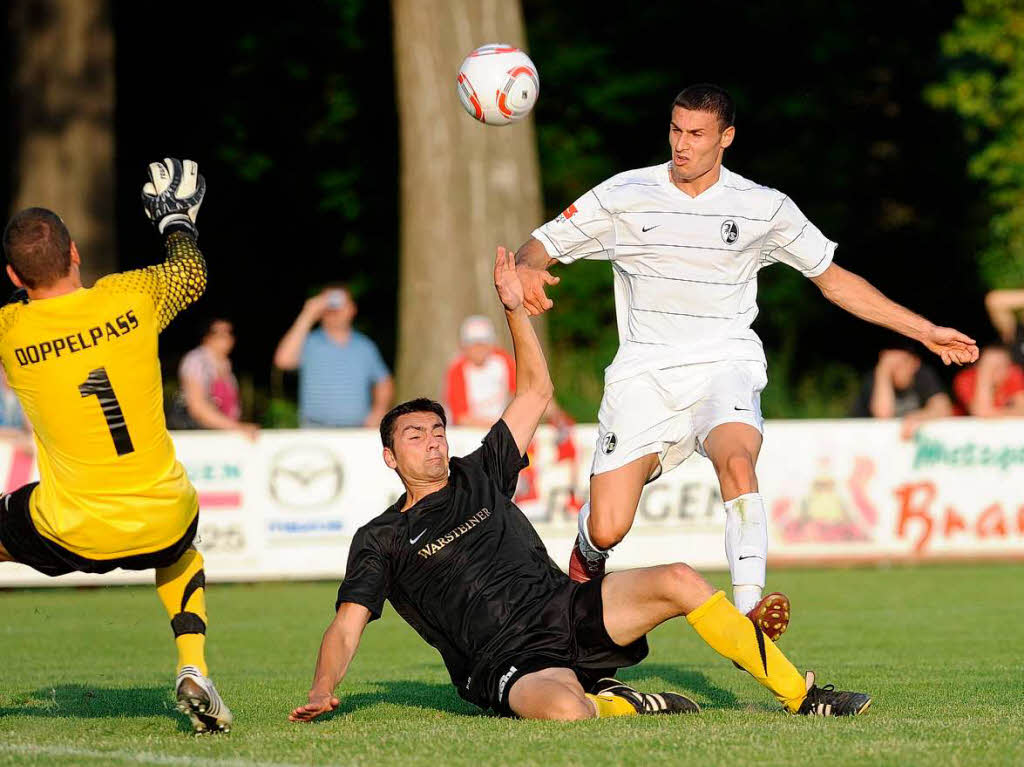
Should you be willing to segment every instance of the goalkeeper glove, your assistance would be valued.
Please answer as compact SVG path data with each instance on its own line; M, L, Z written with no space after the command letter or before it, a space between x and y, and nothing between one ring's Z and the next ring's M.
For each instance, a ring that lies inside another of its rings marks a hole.
M142 199L145 212L161 234L169 233L168 229L188 231L194 238L198 235L195 220L206 190L205 178L198 174L198 165L189 159L182 162L174 158L166 158L162 161L149 164L149 181L142 188Z

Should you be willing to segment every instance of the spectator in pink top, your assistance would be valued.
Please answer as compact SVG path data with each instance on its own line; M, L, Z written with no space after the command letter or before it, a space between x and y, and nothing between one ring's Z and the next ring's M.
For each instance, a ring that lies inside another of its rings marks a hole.
M179 367L180 390L176 422L171 426L179 428L238 430L253 439L260 428L255 424L242 421L238 382L233 374L229 355L235 343L232 323L217 317L208 323L199 345L183 357Z
M512 356L498 346L494 327L490 319L481 315L472 315L463 321L460 331L460 353L453 361L447 370L444 398L445 404L450 413L450 420L453 425L490 428L499 418L515 392L515 364Z

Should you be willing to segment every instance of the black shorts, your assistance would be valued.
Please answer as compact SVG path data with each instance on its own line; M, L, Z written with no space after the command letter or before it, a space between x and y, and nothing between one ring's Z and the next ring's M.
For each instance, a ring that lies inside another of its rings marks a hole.
M29 566L41 573L54 577L77 571L89 573L106 573L114 569L139 570L166 567L176 562L192 545L198 527L198 514L180 539L169 547L155 552L111 559L96 560L83 557L68 550L41 535L36 529L31 518L29 500L32 492L39 483L30 483L15 491L0 497L0 543L15 561Z
M556 591L531 626L502 642L487 657L476 664L464 689L460 689L460 695L482 708L488 708L508 717L514 714L508 704L508 694L515 682L524 675L548 668L567 668L574 672L586 691L601 677L613 676L619 668L635 665L645 658L650 650L645 636L624 647L616 644L607 633L604 622L601 581L599 577L584 584L570 583Z

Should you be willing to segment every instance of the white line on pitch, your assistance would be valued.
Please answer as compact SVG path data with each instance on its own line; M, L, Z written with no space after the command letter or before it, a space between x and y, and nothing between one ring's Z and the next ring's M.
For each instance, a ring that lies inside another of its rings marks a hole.
M215 765L219 767L307 767L301 764L260 761L240 758L226 759L218 757L205 758L201 757L164 755L141 751L112 750L108 751L58 746L26 744L0 744L0 753L81 758L101 760L112 760L116 759L133 762L166 765L189 765L193 767L200 767L204 765Z

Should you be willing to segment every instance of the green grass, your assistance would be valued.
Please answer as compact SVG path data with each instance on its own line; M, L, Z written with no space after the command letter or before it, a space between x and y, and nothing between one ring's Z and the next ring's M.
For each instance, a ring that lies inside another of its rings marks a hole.
M779 714L767 692L704 646L683 620L671 621L652 634L650 659L620 676L650 690L677 689L695 696L705 710L696 717L649 717L564 724L507 720L481 714L457 697L436 654L390 611L369 629L343 688L341 709L328 720L309 725L288 724L287 711L304 700L321 633L330 617L336 585L325 583L212 586L208 598L212 620L208 655L216 682L236 714L236 730L227 737L193 737L172 705L173 651L167 619L150 588L0 591L0 764L112 764L202 765L283 764L493 765L690 764L698 765L909 764L1024 764L1024 576L1022 566L966 565L920 568L774 571L770 583L794 599L794 625L781 646L800 668L815 668L821 681L874 694L874 705L866 716L845 720L804 719Z

